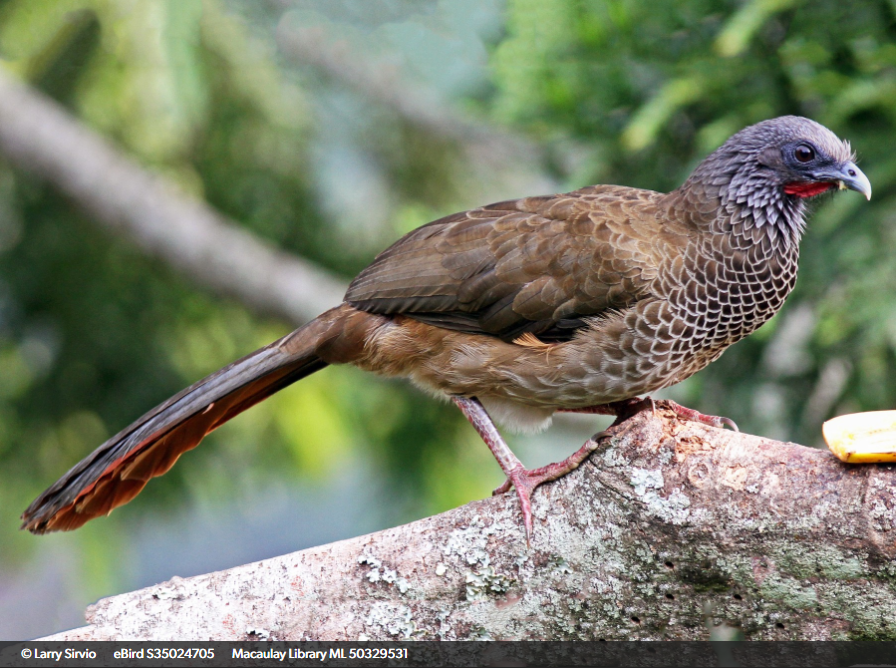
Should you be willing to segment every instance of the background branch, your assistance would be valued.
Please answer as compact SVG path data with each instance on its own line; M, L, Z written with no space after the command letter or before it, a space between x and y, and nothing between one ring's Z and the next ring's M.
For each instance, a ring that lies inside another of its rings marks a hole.
M584 467L535 494L536 533L530 548L525 545L515 494L491 498L400 527L195 578L177 578L153 587L105 599L88 609L89 625L51 638L55 640L169 639L186 640L505 639L576 640L729 638L736 633L753 640L883 639L896 637L896 470L887 466L843 466L828 452L678 421L661 409L655 416L646 411L623 423Z
M363 95L370 100L389 109L406 121L435 137L458 144L490 164L507 164L525 157L534 164L543 157L544 149L531 141L497 126L472 119L452 109L450 105L425 89L402 80L398 70L390 67L374 67L353 57L346 43L335 40L322 28L302 28L293 26L288 14L278 26L277 39L281 51L297 63L308 66Z
M161 259L201 285L240 300L254 309L299 324L341 302L345 282L312 263L282 252L221 215L207 205L182 193L171 182L142 168L47 97L14 79L0 68L0 150L12 165L34 171L57 187L112 232L133 241L148 254Z
M382 106L429 136L449 143L461 149L465 158L464 171L478 175L478 180L493 184L503 183L508 194L518 195L555 192L562 187L556 176L548 173L543 167L551 162L565 173L571 173L593 150L568 139L562 142L538 143L503 127L474 118L434 93L431 88L414 84L403 77L397 68L362 60L353 54L347 43L330 35L323 27L303 28L295 24L288 13L278 24L277 39L279 49L296 64L312 68L324 76Z

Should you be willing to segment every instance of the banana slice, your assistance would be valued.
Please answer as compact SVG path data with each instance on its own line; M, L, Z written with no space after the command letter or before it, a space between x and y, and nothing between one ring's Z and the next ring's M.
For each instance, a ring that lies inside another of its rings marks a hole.
M896 462L896 410L858 413L836 417L824 423L822 428L824 438L831 451L843 462L852 463L871 463Z

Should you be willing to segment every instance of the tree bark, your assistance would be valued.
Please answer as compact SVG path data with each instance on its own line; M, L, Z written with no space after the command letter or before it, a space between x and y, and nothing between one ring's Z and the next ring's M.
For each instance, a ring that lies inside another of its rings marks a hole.
M890 465L848 466L824 451L679 421L658 402L655 414L647 411L616 425L591 458L572 474L537 490L533 498L536 526L531 545L527 547L515 493L483 500L408 525L203 576L172 581L102 600L87 610L88 626L51 637L58 640L228 640L487 639L600 640L725 638L737 633L749 640L896 639L896 470Z

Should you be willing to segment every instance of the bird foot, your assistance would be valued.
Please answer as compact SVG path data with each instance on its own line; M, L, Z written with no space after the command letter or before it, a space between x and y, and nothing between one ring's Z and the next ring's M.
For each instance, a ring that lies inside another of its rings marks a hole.
M643 398L634 397L625 400L602 405L590 406L579 408L560 408L559 412L613 415L617 418L614 425L631 417L649 406L655 414L657 404L672 411L682 420L698 422L716 428L727 426L737 432L740 432L735 422L729 418L704 414L681 405L673 401L667 400L655 401L648 397Z
M729 418L703 414L699 412L685 407L672 401L662 402L680 418L687 421L693 421L717 428L722 428L726 426L739 433L739 428L735 422Z
M527 542L531 540L533 529L533 520L531 508L531 495L534 490L541 485L559 478L578 468L585 459L598 448L600 440L612 436L610 432L604 431L594 435L578 450L565 460L549 464L535 469L527 470L521 464L509 473L506 481L492 492L494 496L506 493L513 487L516 491L522 510Z

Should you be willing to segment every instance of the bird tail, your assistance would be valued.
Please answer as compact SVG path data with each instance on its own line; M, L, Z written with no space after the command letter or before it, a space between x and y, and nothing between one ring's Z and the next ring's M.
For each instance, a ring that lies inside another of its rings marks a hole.
M22 528L37 534L60 530L76 529L95 517L105 515L134 498L152 478L166 473L183 453L196 447L203 437L233 417L294 382L329 365L316 352L333 339L334 326L339 327L347 307L343 305L328 312L285 337L248 355L199 381L158 406L103 444L75 466L37 498L22 515Z

